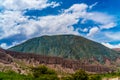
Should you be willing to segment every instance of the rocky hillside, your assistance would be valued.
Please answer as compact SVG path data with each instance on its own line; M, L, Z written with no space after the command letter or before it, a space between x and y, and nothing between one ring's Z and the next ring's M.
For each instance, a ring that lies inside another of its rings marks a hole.
M77 60L67 59L62 58L58 57L55 57L40 55L28 53L23 53L11 51L6 50L2 49L0 49L0 71L3 71L12 70L21 74L27 74L29 71L29 67L34 66L44 65L48 66L48 67L53 69L60 73L74 73L76 70L81 69L82 69L88 72L97 73L105 73L113 71L114 70L110 67L105 66L97 64L91 64L84 61Z
M11 63L12 61L13 63L13 59L10 55L6 54L5 50L1 48L0 49L0 62L7 64Z
M115 60L120 56L117 52L106 47L96 42L92 41L80 36L70 35L56 35L54 36L44 36L35 38L28 40L25 42L21 44L15 46L9 49L10 50L20 52L30 53L43 54L41 55L55 56L65 58L81 60L86 59L93 59L93 58L100 62L100 63L104 63L106 59L110 60L111 61Z
M17 64L17 62L18 60L14 58L9 54L6 53L6 49L5 51L4 49L0 48L0 72L2 72L12 70L16 72L22 71L20 72L24 71L19 67L21 66Z

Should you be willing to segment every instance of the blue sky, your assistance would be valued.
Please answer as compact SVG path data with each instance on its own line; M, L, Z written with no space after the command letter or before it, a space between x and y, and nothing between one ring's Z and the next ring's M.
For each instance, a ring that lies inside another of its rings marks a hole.
M0 0L0 46L6 49L10 47L21 43L31 38L46 35L51 35L68 34L72 34L82 36L92 40L100 43L110 48L120 48L120 21L120 10L119 12L120 6L120 0L71 0Z

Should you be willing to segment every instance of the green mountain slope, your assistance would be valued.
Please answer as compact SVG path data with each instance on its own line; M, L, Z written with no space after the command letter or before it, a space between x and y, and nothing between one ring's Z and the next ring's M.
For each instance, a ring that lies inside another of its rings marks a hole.
M116 52L98 43L87 39L79 36L71 35L56 35L54 36L44 36L31 39L23 43L13 47L9 49L9 50L21 52L33 53L47 55L51 56L55 56L67 58L74 59L82 59L82 58L86 59L94 57L95 58L99 60L104 60L104 58L107 58L113 60L117 58L118 56L119 58L119 54Z

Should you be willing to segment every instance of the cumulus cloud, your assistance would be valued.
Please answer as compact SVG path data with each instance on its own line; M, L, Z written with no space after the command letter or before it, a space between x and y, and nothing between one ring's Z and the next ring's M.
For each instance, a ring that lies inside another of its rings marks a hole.
M94 7L99 3L97 2L96 2L88 7L90 8L88 9L92 9Z
M101 26L100 28L103 29L109 29L114 27L118 24L112 22Z
M81 31L86 32L88 31L88 28L85 28Z
M16 0L2 0L1 5L2 6L7 10L20 10L33 9L42 9L50 6L53 7L59 6L59 3L53 2L48 2L48 0L18 0L20 1Z
M104 25L107 24L114 22L114 17L106 14L105 13L95 12L91 12L93 13L89 13L86 15L86 19L95 21L96 22Z
M26 19L25 17L21 15L22 13L18 11L6 11L2 13L0 13L0 30L1 28L0 35L0 39L14 35L22 33L21 32L20 28L22 28L16 25L20 23L23 24L27 21L27 17Z
M2 49L7 49L14 46L18 44L17 42L13 42L12 45L8 45L5 43L0 44L0 47L4 48Z
M5 49L9 48L8 47L6 43L2 43L0 46L1 47Z
M45 8L49 6L54 8L55 7L59 6L61 4L54 2L48 2L48 0L21 0L18 2L17 2L18 0L2 0L0 3L1 4L0 6L3 6L4 8L4 12L1 12L0 15L0 39L1 39L11 36L19 34L23 34L28 36L29 35L34 34L34 33L37 29L36 24L37 26L36 22L38 21L33 20L33 22L30 20L25 16L23 16L23 12L25 12L21 10L32 9L41 9ZM34 26L31 26L32 25Z
M87 5L85 4L76 4L74 5L70 8L64 11L62 14L54 16L47 16L39 17L38 20L36 20L30 19L30 20L25 16L22 15L24 14L20 11L12 11L6 10L5 12L1 13L0 17L1 21L0 27L2 30L2 32L0 32L0 39L10 36L19 34L23 34L27 37L30 37L34 35L46 35L50 34L48 35L59 34L79 34L78 31L75 31L72 25L78 23L80 17L84 16L86 14L85 10L87 9ZM72 11L72 13L68 13L71 11ZM81 8L76 8L79 7ZM7 26L6 24L7 22Z
M2 13L0 13L0 27L2 31L0 33L0 39L11 36L19 34L23 34L24 35L27 37L32 37L36 35L38 36L42 35L46 35L51 34L49 35L58 34L78 34L79 36L79 32L76 30L74 30L73 25L78 23L79 22L79 18L82 18L88 20L92 20L99 23L103 24L102 27L103 28L113 27L114 25L114 23L111 23L110 25L106 25L106 24L112 22L111 17L107 15L100 13L90 12L92 13L88 12L87 13L88 5L82 3L80 4L75 4L69 8L63 11L64 12L58 15L48 16L38 17L38 20L27 19L29 18L25 16L23 16L23 11L20 10L29 9L35 8L33 9L39 8L43 9L42 5L40 6L37 5L43 4L46 5L51 4L55 6L59 4L55 3L57 4L53 3L55 2L47 3L47 0L38 0L27 1L23 0L18 3L20 4L15 4L16 2L16 0L5 0L2 5L5 6L6 10ZM95 28L90 29L88 34L89 36L94 34L100 28L95 27ZM17 11L11 11L11 9L15 10ZM24 6L24 4L27 5L29 6ZM9 7L5 5L10 5ZM23 5L21 8L20 5ZM30 3L33 2L33 4ZM38 3L36 2L38 1ZM48 5L50 6L52 5ZM7 22L7 26L6 24Z
M112 49L113 48L120 48L120 44L113 45L109 43L102 43L103 45L107 47Z
M92 28L91 28L88 34L87 35L87 36L91 36L96 33L99 29L98 27L94 27Z
M88 7L89 6L83 3L79 4L75 4L68 9L64 11L67 12L73 13L71 12L76 13L83 11L87 11L86 10Z
M113 40L120 40L120 35L119 37L120 33L120 32L106 32L105 35L109 38Z
M109 29L113 28L117 25L114 20L115 20L114 17L103 13L95 12L91 12L93 13L87 13L87 15L85 17L86 20L91 20L99 24L102 24L97 26L99 27L94 27L90 29L89 30L89 34L88 32L87 36L91 36L95 34L96 32L101 30L104 29Z

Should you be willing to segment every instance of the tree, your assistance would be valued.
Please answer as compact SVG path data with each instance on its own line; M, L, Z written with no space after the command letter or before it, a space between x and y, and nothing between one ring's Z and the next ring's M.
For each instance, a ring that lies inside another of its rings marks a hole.
M73 80L88 80L89 78L88 79L88 74L83 70L79 69L81 70L76 71L74 75L73 73Z

